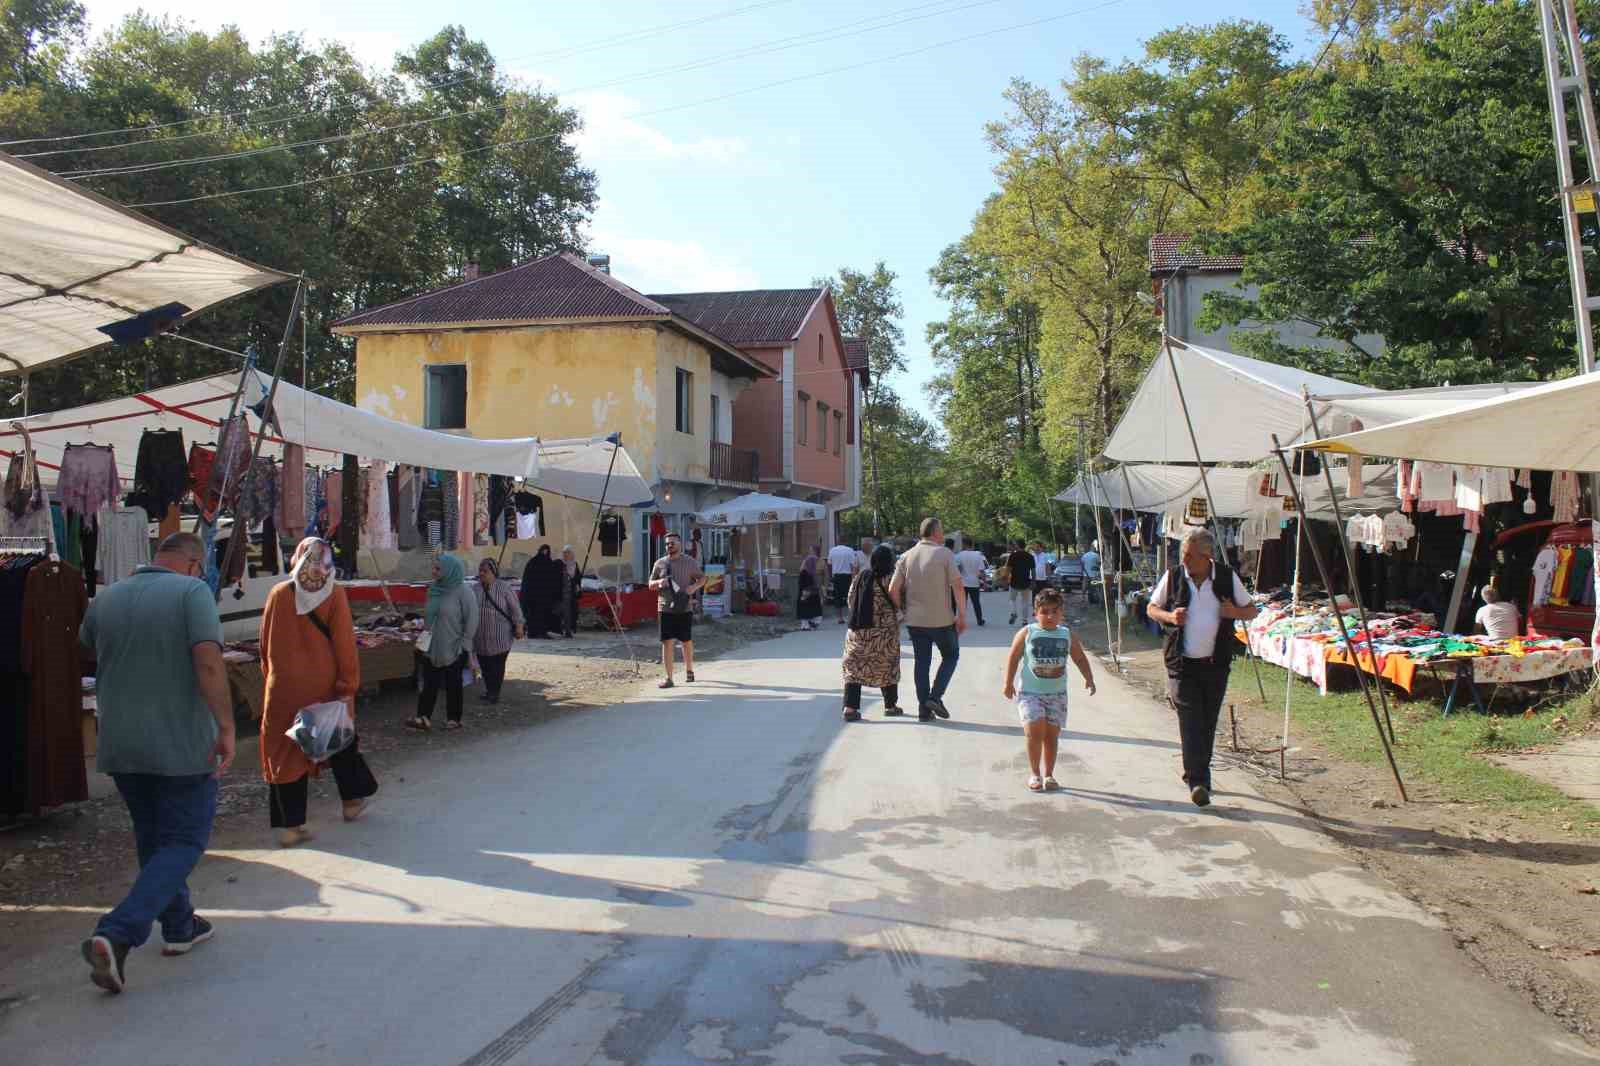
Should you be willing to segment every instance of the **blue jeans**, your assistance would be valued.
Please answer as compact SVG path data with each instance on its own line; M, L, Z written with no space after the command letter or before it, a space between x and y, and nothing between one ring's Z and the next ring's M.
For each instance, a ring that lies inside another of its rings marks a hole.
M146 942L157 919L168 942L189 937L194 915L186 882L208 845L217 804L218 780L211 775L166 776L147 774L112 774L132 819L141 872L125 899L97 923L96 934L135 948Z
M928 701L942 699L954 674L959 657L959 643L954 625L940 627L923 627L907 626L914 653L914 676L919 712ZM941 662L930 690L929 675L932 659L932 651L936 645L939 651Z

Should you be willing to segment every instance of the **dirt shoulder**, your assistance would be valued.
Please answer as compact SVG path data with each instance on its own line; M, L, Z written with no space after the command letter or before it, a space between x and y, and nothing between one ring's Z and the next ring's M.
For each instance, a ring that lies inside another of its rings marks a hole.
M1269 669L1268 697L1276 706L1263 706L1246 660L1236 659L1230 697L1237 717L1240 752L1232 752L1229 714L1225 709L1217 741L1218 763L1248 773L1260 792L1315 819L1360 865L1379 873L1446 924L1459 946L1488 976L1524 994L1533 1004L1591 1043L1600 1046L1600 858L1600 839L1591 833L1563 830L1546 816L1529 817L1492 803L1457 802L1425 777L1407 775L1410 803L1400 804L1389 770L1337 757L1303 723L1292 723L1286 780L1279 782L1279 755L1251 754L1281 747L1283 672ZM1155 639L1129 626L1122 636L1126 677L1164 703L1165 669ZM1104 616L1074 600L1071 622L1087 647L1103 658L1106 650ZM1319 699L1314 686L1296 679L1295 702Z
M363 693L356 710L362 749L380 782L403 779L409 764L439 749L526 729L558 716L595 711L610 706L660 677L659 650L654 623L637 626L625 638L614 633L586 631L571 639L521 641L510 658L500 704L479 703L476 691L466 692L465 730L419 733L405 729L401 723L416 712L416 695L407 683L390 683L375 693ZM125 891L134 855L130 824L120 799L113 794L49 812L45 816L0 832L0 904L17 907L101 904ZM242 729L235 762L222 780L212 849L271 847L266 788L261 779L258 737ZM753 642L770 639L794 629L794 621L740 615L695 626L696 659L711 661ZM312 783L311 829L338 819L338 803L331 776L326 773ZM19 936L26 912L0 912L0 943ZM435 723L443 723L443 706L436 708Z

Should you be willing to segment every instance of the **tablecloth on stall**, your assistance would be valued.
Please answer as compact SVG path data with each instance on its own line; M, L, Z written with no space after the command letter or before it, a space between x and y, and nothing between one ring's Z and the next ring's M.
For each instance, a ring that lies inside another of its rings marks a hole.
M1541 680L1594 667L1594 653L1579 641L1518 639L1498 640L1486 637L1446 635L1432 628L1432 617L1418 613L1369 612L1370 641L1356 614L1345 615L1345 625L1356 641L1356 652L1340 636L1336 619L1326 605L1297 614L1291 627L1284 605L1262 602L1262 612L1246 631L1236 628L1236 636L1262 660L1280 666L1314 682L1322 693L1327 693L1327 663L1355 666L1390 681L1408 694L1412 692L1418 672L1432 664L1438 666L1464 661L1471 662L1474 682L1495 683Z

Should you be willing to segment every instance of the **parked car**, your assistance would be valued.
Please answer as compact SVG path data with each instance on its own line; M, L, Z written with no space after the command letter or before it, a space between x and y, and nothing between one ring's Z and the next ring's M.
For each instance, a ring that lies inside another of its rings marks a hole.
M1085 574L1081 559L1074 557L1061 557L1056 560L1051 580L1055 586L1065 591L1082 591L1085 583Z

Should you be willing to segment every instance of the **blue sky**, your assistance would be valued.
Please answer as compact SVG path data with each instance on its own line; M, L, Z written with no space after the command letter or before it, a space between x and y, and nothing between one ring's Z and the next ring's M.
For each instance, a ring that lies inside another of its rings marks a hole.
M1167 0L873 0L600 0L588 4L484 2L460 9L411 0L280 0L272 5L238 0L88 0L89 20L98 31L140 6L210 29L233 23L254 39L285 30L341 40L365 61L378 65L452 21L491 45L504 70L559 92L584 114L583 157L598 172L600 201L590 232L593 250L611 253L615 275L644 292L751 287L799 287L844 265L866 268L881 257L901 278L910 372L896 384L909 401L928 412L922 386L935 372L924 341L924 326L944 313L925 276L941 249L961 236L994 183L982 127L1003 114L1001 94L1012 76L1054 85L1080 51L1115 59L1138 55L1142 40L1171 25L1247 17L1269 21L1304 53L1311 29L1294 0L1216 0L1204 6ZM623 34L698 18L702 24L616 44L582 48ZM1060 15L1052 21L895 59L891 55ZM719 56L727 60L661 76L633 77ZM756 55L742 53L768 43L796 45ZM791 79L788 84L746 93L740 91Z

